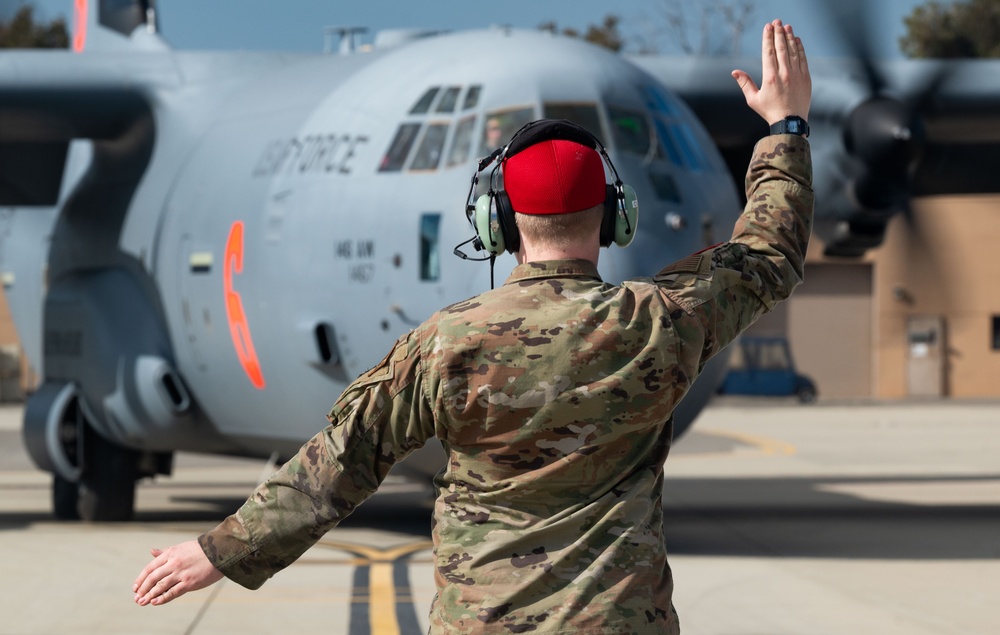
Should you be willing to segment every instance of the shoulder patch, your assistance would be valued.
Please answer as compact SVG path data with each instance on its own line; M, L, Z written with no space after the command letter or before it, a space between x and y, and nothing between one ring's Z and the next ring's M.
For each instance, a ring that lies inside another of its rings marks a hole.
M709 258L705 257L707 252L700 252L691 255L672 264L662 269L659 273L654 276L654 280L659 281L666 279L675 274L700 274L705 265L709 262Z

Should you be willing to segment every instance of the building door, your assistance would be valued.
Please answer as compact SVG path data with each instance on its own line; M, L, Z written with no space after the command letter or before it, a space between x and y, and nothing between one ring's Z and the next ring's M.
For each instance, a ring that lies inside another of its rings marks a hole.
M924 397L940 397L946 395L945 366L946 358L944 318L940 315L930 316L913 315L908 317L906 326L908 354L907 373L907 391L909 396Z

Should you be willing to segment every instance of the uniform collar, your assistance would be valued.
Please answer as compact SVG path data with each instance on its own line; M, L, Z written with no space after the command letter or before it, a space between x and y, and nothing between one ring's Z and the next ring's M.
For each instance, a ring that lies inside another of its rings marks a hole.
M580 259L535 261L517 265L504 283L506 285L528 280L534 280L558 277L573 277L592 278L600 281L601 277L595 264L588 260Z

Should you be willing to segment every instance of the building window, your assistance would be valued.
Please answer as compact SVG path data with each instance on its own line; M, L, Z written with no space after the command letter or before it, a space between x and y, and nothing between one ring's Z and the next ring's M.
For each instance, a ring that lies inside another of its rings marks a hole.
M1000 351L1000 316L992 316L992 350L996 351Z

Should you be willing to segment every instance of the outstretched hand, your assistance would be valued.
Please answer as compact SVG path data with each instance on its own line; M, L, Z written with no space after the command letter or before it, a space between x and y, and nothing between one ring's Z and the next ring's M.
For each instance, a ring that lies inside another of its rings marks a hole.
M796 37L791 26L782 24L781 20L775 20L764 27L762 42L762 81L759 88L748 74L741 70L734 70L732 74L742 90L749 106L766 120L768 124L773 124L789 116L795 115L807 120L811 99L811 78L805 52L800 38Z
M154 558L142 571L133 584L134 601L141 606L165 604L188 592L204 588L222 579L224 575L213 566L196 540L191 540L174 546L164 550L152 549L151 554Z

